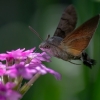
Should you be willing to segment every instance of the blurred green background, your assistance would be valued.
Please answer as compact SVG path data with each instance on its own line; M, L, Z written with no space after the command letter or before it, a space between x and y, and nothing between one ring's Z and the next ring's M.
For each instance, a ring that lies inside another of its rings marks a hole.
M77 27L83 23L83 22L92 17L100 13L100 0L0 0L0 52L11 51L9 50L20 48L24 48L29 49L33 47L38 47L41 41L39 39L35 34L30 31L28 27L29 25L33 27L41 36L44 40L46 38L48 34L53 35L58 24L64 8L71 4L75 6L77 12L78 18ZM56 80L52 75L48 74L40 77L26 94L23 98L22 100L100 100L100 48L100 26L99 24L95 34L86 51L87 51L91 58L94 58L97 62L97 63L91 70L87 67L82 65L82 66L73 65L68 62L55 58L52 58L52 62L48 63L46 63L47 66L57 71L62 74L62 80L60 81ZM80 63L82 62L77 62Z

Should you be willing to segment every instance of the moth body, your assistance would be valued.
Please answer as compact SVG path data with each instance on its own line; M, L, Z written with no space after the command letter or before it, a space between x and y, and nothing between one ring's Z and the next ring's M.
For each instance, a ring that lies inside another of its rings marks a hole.
M93 64L94 66L95 64L95 60L89 58L88 54L84 52L81 52L81 54L77 56L74 56L72 55L65 51L68 51L66 50L64 51L63 49L59 48L59 46L61 42L63 39L63 38L55 36L54 36L52 37L51 37L41 43L39 46L40 49L50 55L50 56L59 58L66 61L75 60L82 60L83 63L87 66L91 68ZM68 48L67 46L66 48Z
M73 59L78 59L81 57L76 57L69 54L65 51L59 47L60 44L63 39L63 38L55 36L51 37L44 41L39 45L39 48L43 51L47 53L51 56L52 56L62 59L66 61ZM67 48L67 47L66 46L66 48Z
M85 22L77 28L75 29L76 24L77 20L77 15L74 7L72 6L74 5L71 5L67 7L64 11L62 15L59 23L55 31L53 36L52 37L48 36L48 38L39 45L39 48L43 51L44 51L50 55L51 56L53 56L59 58L63 60L71 62L69 61L72 60L82 60L83 64L84 64L89 67L91 68L95 63L95 60L89 58L88 54L83 51L87 48L87 47L92 37L96 30L100 17L100 15L97 15L90 19Z

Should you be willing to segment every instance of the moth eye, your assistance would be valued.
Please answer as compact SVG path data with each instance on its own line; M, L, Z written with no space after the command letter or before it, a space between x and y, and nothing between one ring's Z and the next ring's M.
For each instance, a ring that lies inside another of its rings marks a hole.
M50 48L50 46L46 45L45 47L46 49Z

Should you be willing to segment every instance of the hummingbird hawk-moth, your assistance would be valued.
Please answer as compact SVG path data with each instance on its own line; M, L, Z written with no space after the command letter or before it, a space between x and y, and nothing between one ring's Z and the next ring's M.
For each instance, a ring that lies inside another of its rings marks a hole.
M72 6L74 5L71 5L67 7L64 11L61 18L57 28L53 36L54 37L50 37L48 34L48 38L39 45L39 48L43 51L47 53L51 56L53 56L61 59L67 61L71 62L71 60L82 60L83 64L84 64L89 67L92 68L92 64L93 65L95 64L95 60L91 59L90 58L86 52L84 52L84 51L88 45L97 27L99 21L100 15L98 15L90 19L77 28L75 29L76 24L77 20L77 15L74 7Z

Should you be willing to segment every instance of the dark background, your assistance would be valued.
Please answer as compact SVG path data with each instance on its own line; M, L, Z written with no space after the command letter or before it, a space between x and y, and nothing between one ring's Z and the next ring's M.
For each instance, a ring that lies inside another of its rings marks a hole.
M20 48L24 48L29 49L33 47L38 47L41 41L39 39L35 34L30 31L28 27L29 25L33 27L41 36L44 40L46 38L48 34L53 35L56 28L59 22L59 20L65 7L66 7L72 3L75 7L77 12L78 18L77 27L87 20L88 19L100 13L100 0L0 0L0 52L3 53L3 52L12 50ZM62 74L62 79L61 81L57 81L53 76L49 74L42 76L35 82L31 88L25 95L22 100L100 100L100 48L100 25L99 25L96 31L94 36L91 41L90 44L86 50L90 56L90 57L96 59L97 63L91 70L87 67L82 65L82 66L73 65L68 62L66 62L56 58L52 58L52 62L50 63L46 63L47 66L57 71ZM78 62L74 61L77 63L81 63L82 62Z

